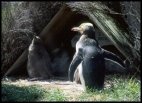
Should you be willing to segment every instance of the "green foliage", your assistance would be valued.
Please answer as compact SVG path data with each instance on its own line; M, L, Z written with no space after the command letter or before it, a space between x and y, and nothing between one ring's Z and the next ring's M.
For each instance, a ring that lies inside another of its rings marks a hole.
M85 92L82 93L79 98L80 101L87 101L85 100L94 101L140 101L140 82L135 78L131 78L123 76L119 77L118 78L115 74L113 77L114 78L110 78L112 83L110 88L103 88L105 89L100 91L96 90L95 89L92 93L92 90Z
M46 93L44 96L45 100L44 98L44 101L65 101L66 99L62 93L60 89L51 89L50 91L49 89L49 94Z
M19 87L15 85L6 84L2 84L2 101L33 101L38 100L39 97L40 99L43 94L43 90L39 89L35 86L24 87L23 85L23 87Z
M19 102L24 101L64 101L65 99L63 95L59 89L53 89L47 90L42 88L38 85L24 86L20 86L22 87L18 86L9 84L2 84L2 101L21 101Z

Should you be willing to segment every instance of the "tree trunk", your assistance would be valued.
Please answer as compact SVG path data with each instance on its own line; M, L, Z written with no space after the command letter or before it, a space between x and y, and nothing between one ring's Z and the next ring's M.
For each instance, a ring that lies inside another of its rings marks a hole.
M20 71L24 71L20 69L25 69L23 70L27 69L22 67L25 66L27 61L28 54L28 50L26 49L22 54L11 67L12 68L9 68L7 72L6 72L4 76L9 76L15 74L19 71L22 72Z

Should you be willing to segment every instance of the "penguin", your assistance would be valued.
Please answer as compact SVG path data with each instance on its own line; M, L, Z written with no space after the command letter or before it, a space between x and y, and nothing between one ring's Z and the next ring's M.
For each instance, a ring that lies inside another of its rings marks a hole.
M70 30L75 31L76 31L80 33L81 35L80 39L77 41L76 46L76 51L69 67L68 76L69 80L72 81L73 81L74 73L77 67L79 71L79 75L81 83L84 86L82 87L86 90L87 89L93 90L91 89L96 89L100 90L103 89L104 85L105 73L105 61L103 55L103 51L99 45L96 39L95 34L95 30L93 26L93 24L89 23L83 23L78 27L74 27Z
M122 74L126 74L127 72L125 68L126 67L124 67L120 64L117 62L107 58L103 58L105 59L105 65L106 71L105 69L105 74L118 74L118 73L122 75ZM82 65L79 65L76 69L74 74L74 78L73 81L78 84L81 84L80 77L81 74L79 74L81 70L80 67Z
M29 77L31 78L44 79L48 79L52 77L53 77L52 72L52 70L50 58L48 52L47 52L45 47L44 46L42 41L39 36L34 36L34 37L31 44L30 45L28 51L29 52L28 55L27 69Z
M103 57L104 55L105 60L106 74L126 74L128 70L127 69L128 66L127 66L121 58L112 52L109 51L102 48L103 52ZM77 41L79 40L80 36L79 34L78 34L74 36L71 42L72 47L74 48L75 46ZM74 80L75 78L77 76L74 76Z
M76 46L76 52L70 65L68 73L69 79L71 81L75 81L76 83L83 84L83 86L86 90L86 86L87 86L99 89L97 88L103 88L103 84L105 76L105 73L110 74L117 74L115 73L125 74L127 73L127 69L126 66L121 58L115 54L100 47L95 37L95 30L92 23L84 23L79 26L80 27L75 27L70 30L75 31L76 31L80 33L81 35L80 39L77 41ZM99 81L101 82L101 86L98 86L99 82L98 81ZM91 57L92 54L97 56L93 56ZM93 58L95 59L90 59L90 57ZM100 75L98 74L96 73L100 73ZM101 62L100 64L98 63ZM100 70L98 69L101 68ZM94 80L92 79L95 78ZM99 72L100 71L102 72ZM88 76L89 75L91 76Z

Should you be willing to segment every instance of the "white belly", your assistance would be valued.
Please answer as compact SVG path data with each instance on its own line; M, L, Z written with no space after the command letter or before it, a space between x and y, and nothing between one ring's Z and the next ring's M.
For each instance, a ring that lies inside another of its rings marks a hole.
M79 71L79 75L81 83L82 84L84 89L85 89L85 82L83 76L82 72L83 74L82 68L83 70L82 66L82 62L81 62L78 67Z

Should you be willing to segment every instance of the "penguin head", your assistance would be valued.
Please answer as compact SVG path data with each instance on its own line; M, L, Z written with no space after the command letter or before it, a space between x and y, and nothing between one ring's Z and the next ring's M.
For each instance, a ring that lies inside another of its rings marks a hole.
M42 42L41 38L38 36L34 36L33 40L32 41L33 44L41 44Z
M83 34L86 35L93 35L91 34L95 35L95 30L92 23L83 23L78 27L74 27L70 30L72 31L76 31L83 35Z

